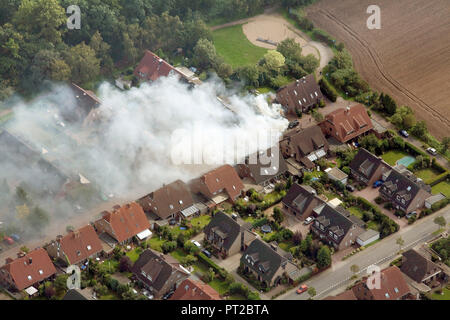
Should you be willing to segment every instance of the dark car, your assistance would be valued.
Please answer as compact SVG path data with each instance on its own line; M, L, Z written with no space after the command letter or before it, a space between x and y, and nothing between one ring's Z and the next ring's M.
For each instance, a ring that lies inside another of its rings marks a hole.
M373 187L373 188L377 188L381 186L383 183L383 181L379 180L378 180L374 182Z
M19 235L15 234L11 234L11 238L17 242L19 242L21 238L20 237Z
M410 137L409 136L409 135L406 130L401 130L399 131L400 135L401 135L406 138Z
M411 212L407 214L406 214L405 218L406 216L406 219L409 219L413 217L414 216L416 216L417 212L413 211L414 212Z
M351 185L346 185L346 189L351 192L354 192L355 190L355 188Z
M202 253L209 258L211 258L211 254L208 250L204 249L203 248Z
M289 129L291 129L299 125L299 121L297 120L290 122L288 126Z
M170 292L166 294L161 298L164 300L166 300L170 298L174 293L174 291L170 291Z

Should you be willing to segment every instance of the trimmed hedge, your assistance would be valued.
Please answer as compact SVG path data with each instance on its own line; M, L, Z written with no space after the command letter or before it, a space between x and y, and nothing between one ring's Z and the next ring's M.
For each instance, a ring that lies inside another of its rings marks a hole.
M227 275L227 271L219 266L213 261L201 252L197 252L197 254L196 254L199 259L200 260L208 266L212 268L221 278L225 279Z
M381 230L380 231L380 238L383 238L398 231L400 227L395 221L389 218L389 217L382 213L380 209L367 200L361 197L357 197L357 202L363 209L367 211L371 211L374 215L374 221L379 222ZM391 228L388 231L387 227Z
M338 94L334 88L328 81L327 79L323 78L319 80L319 82L320 88L322 92L330 101L335 102L336 102Z
M439 175L434 179L429 181L429 185L432 186L433 186L443 181L446 181L449 177L450 179L450 172L447 171Z
M264 217L264 218L259 219L254 222L253 225L254 228L257 228L269 223L269 222L268 218Z

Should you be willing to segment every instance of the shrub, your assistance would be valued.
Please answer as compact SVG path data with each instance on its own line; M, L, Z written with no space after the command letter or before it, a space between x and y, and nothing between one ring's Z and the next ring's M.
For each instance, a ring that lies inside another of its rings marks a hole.
M163 251L165 254L170 252L176 249L177 247L177 242L175 241L167 241L163 243L161 247Z
M226 270L217 265L216 263L202 253L201 252L197 252L197 254L196 254L199 260L204 263L209 267L213 269L222 279L225 279L227 275L227 274Z
M325 78L323 78L319 80L319 85L322 92L330 101L335 102L336 102L338 95L337 91L331 85Z

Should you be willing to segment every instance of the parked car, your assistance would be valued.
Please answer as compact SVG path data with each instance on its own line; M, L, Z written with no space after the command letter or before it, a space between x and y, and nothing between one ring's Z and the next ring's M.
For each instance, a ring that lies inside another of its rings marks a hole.
M431 148L427 148L426 151L431 154L434 155L438 154L437 153L436 149L429 147Z
M191 240L192 243L199 248L201 248L201 244L195 240Z
M154 297L149 291L144 289L142 292L142 294L150 300L154 298Z
M170 292L166 294L161 298L164 300L166 300L170 298L174 293L174 291L170 291Z
M301 294L307 291L308 290L308 286L304 284L300 286L296 291L297 294Z
M383 183L383 181L379 180L375 181L373 184L373 188L377 188L381 186Z
M406 130L401 130L399 131L400 135L401 135L406 138L410 137L409 136L409 135Z
M291 129L299 125L299 121L297 120L290 122L288 126L289 129Z
M346 189L351 192L354 192L355 190L355 188L351 185L346 185Z
M14 241L19 242L21 238L20 237L19 235L15 234L11 234L11 237Z
M211 258L211 254L208 250L204 249L203 248L202 253L209 258Z
M314 217L313 217L309 216L311 217L307 217L304 222L304 225L308 225L314 221Z
M169 220L169 225L175 225L177 223L176 219L173 219Z
M14 244L14 241L11 237L5 236L4 239L5 242L10 245Z
M411 212L405 215L407 216L404 216L408 219L409 219L414 216L416 216L417 212L416 211L412 211L414 212Z

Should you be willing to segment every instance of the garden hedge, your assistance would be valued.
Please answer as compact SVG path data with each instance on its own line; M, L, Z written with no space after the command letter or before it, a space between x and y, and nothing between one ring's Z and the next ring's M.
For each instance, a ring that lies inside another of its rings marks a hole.
M208 266L212 268L221 278L225 279L227 275L227 271L219 266L213 261L201 252L199 252L196 254L199 259L200 260Z

